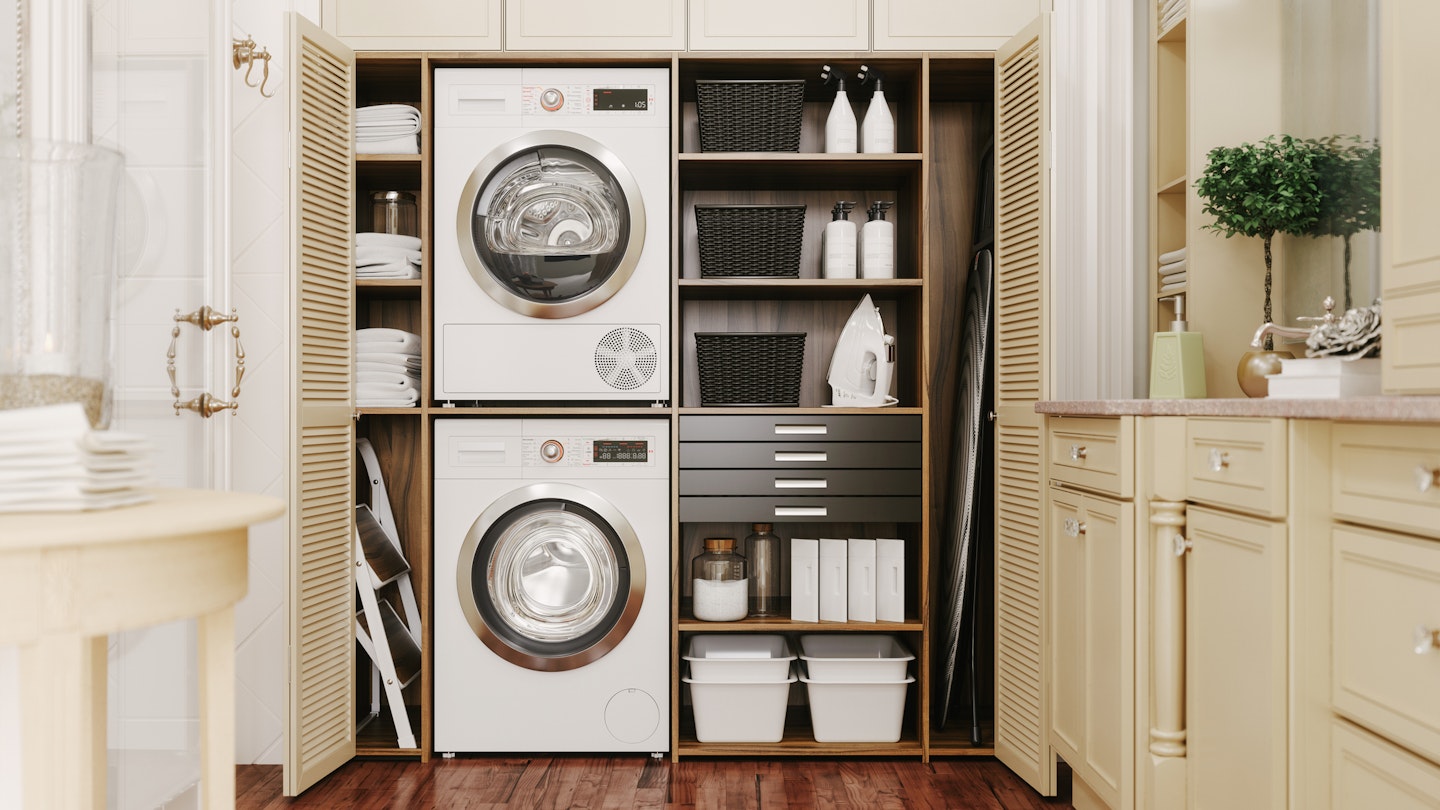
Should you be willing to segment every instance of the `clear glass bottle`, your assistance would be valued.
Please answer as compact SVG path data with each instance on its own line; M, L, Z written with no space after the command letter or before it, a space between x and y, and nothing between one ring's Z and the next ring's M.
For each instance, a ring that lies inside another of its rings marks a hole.
M788 601L782 594L782 584L784 580L784 556L781 546L781 539L772 532L773 526L767 523L753 524L753 532L745 539L745 555L750 566L749 587L749 615L760 617L780 616L788 614Z
M737 621L745 618L747 613L748 575L745 557L736 551L734 538L705 538L704 543L705 551L692 561L693 612L696 619L707 621Z

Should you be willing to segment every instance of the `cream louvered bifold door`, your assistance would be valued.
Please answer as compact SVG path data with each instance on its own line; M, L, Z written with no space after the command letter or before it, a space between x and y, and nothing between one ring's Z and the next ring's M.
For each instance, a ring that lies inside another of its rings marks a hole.
M1054 794L1054 759L1048 742L1047 661L1043 564L1043 484L1042 417L1034 412L1034 404L1049 393L1048 307L1047 300L1049 172L1048 14L1037 19L996 54L996 295L995 299L996 513L996 666L995 755L1042 794Z
M291 312L290 509L288 668L284 795L295 796L355 756L356 742L353 534L353 400L351 363L354 310L352 271L353 215L353 140L354 52L294 12L288 18L291 166Z

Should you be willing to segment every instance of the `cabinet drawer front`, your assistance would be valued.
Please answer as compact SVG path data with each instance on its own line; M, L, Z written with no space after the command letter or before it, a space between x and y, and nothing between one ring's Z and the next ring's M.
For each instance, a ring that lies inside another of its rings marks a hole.
M867 442L922 441L922 424L920 415L876 416L856 414L817 415L798 414L793 415L681 415L679 435L681 442L701 441L738 442L772 441L795 442L849 441Z
M919 522L922 514L921 497L872 497L721 497L691 496L680 498L680 521L685 522L765 522L788 521L821 522Z
M682 470L679 475L680 495L723 495L818 496L836 495L857 496L912 495L922 490L920 470L749 470L728 469L724 470Z
M832 442L817 444L786 442L681 442L679 449L679 467L694 469L741 468L756 469L850 469L863 468L920 469L922 457L922 445L918 442Z
M1429 426L1409 426L1342 423L1335 425L1332 436L1332 455L1334 470L1332 497L1334 514L1344 519L1388 527L1440 538L1440 480L1435 479L1440 467L1440 428Z
M1286 477L1286 422L1282 419L1226 419L1190 418L1186 425L1186 483L1189 499L1269 517L1283 517L1286 513L1287 486Z
M1133 490L1133 418L1078 418L1064 417L1047 419L1048 459L1051 479L1120 497L1132 497Z
M1333 530L1333 597L1332 696L1335 709L1368 727L1432 759L1440 759L1440 652L1433 646L1434 638L1421 638L1422 628L1432 632L1440 629L1440 543L1399 535L1338 525Z
M1370 810L1375 807L1390 810L1416 810L1440 808L1440 768L1405 751L1340 719L1334 719L1332 727L1331 762L1331 806L1337 810Z

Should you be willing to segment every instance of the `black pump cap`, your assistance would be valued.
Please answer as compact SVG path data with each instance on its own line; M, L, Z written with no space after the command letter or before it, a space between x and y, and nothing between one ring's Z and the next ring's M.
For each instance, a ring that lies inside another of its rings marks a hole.
M828 64L824 64L820 75L826 86L836 85L838 90L842 91L845 90L845 77L844 73Z
M876 91L883 90L883 75L878 69L865 65L861 65L859 70L855 76L862 88L869 83L873 82Z

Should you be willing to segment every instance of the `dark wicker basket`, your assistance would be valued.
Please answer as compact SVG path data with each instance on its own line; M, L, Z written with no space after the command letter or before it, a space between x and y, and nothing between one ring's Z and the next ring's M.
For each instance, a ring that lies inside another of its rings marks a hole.
M798 406L806 333L719 333L697 332L695 336L701 406Z
M701 277L769 277L798 278L804 231L806 205L695 205L695 212Z
M805 80L697 80L696 85L697 110L701 152L799 152L805 85Z

